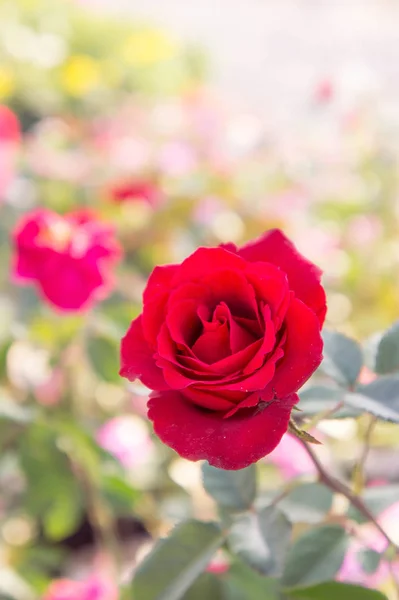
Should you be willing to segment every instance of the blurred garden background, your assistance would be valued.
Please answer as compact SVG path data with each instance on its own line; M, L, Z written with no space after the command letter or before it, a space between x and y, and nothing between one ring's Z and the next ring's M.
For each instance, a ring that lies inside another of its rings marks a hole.
M0 9L0 592L1 600L115 600L123 597L136 566L157 538L183 517L213 518L215 507L201 487L200 465L182 460L154 437L146 416L147 390L140 384L128 384L119 377L119 340L141 309L141 293L155 265L180 261L200 245L241 244L272 227L281 227L305 255L323 269L328 299L327 325L372 346L373 336L399 318L399 39L397 35L399 4L393 0L338 2L247 0L205 0L196 3L179 0L1 0ZM62 215L84 207L113 227L122 250L108 297L80 310L62 312L32 286L21 286L14 276L13 232L22 217L40 207ZM392 505L387 520L391 536L399 540L399 440L396 425L375 426L362 485L383 486L378 511ZM338 475L351 480L366 426L363 419L347 418L333 423L326 419L317 425L324 442L320 454ZM313 469L289 435L261 466L263 490L294 477L315 478ZM239 596L241 580L251 576L224 556L217 556L208 569L213 578L224 578L227 599L251 598L248 591ZM343 580L374 584L391 595L393 586L384 573L367 572L353 550L340 575ZM48 592L52 580L63 579L92 583L69 596ZM364 383L374 378L371 370L363 370Z

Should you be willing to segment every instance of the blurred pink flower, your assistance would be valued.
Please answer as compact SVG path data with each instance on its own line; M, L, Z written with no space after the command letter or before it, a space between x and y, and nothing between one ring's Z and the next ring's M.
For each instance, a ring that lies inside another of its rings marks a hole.
M214 574L219 575L223 574L229 570L230 563L226 555L222 552L218 552L212 559L208 566L207 565L206 571Z
M350 243L356 247L375 243L376 239L382 234L382 222L377 216L369 215L361 215L353 218L350 223L348 228L347 235Z
M47 380L36 386L34 391L37 401L44 406L53 406L58 404L61 399L64 390L65 382L64 374L61 368L55 368L51 373Z
M150 456L152 451L152 442L147 428L140 418L130 415L123 415L112 419L102 426L97 433L97 440L100 446L112 454L125 468L133 468L146 462Z
M330 102L333 98L335 92L334 85L331 79L326 78L319 81L316 85L313 93L314 99L317 104L326 104Z
M108 580L98 575L94 575L84 581L77 581L66 579L60 579L52 582L42 600L118 600L119 594L115 585Z
M21 135L19 122L15 114L6 106L0 105L0 199L5 194L11 183L15 174L16 159Z
M157 159L158 165L162 172L169 176L176 177L187 175L196 169L198 161L194 148L187 143L178 140L166 143L160 148Z
M360 531L358 537L352 540L351 544L339 573L338 580L354 583L360 583L369 587L376 588L380 586L390 575L390 570L386 560L381 560L377 568L374 573L368 573L363 570L362 566L360 553L365 550L370 549L380 553L384 552L387 546L386 540L376 528L371 524L367 524L360 527ZM397 544L399 540L399 502L387 508L378 518L378 521L381 526ZM396 561L393 566L394 573L399 577L399 561Z
M296 437L287 433L283 437L280 443L276 448L265 460L272 463L278 467L285 479L292 478L301 475L311 475L316 474L316 470L312 461L306 451Z
M15 281L22 284L34 284L49 303L61 311L81 311L107 296L113 288L114 282L113 273L115 265L121 258L121 248L114 235L113 227L99 219L96 214L85 210L75 211L63 216L46 209L36 209L22 216L13 233L14 252L12 270Z
M365 366L361 369L358 380L360 384L365 384L363 385L370 383L376 379L377 377L378 376Z

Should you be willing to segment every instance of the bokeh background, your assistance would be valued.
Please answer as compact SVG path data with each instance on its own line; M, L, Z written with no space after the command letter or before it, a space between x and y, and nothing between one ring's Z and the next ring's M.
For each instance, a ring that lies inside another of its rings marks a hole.
M182 260L199 245L213 245L231 241L239 245L272 227L282 227L306 256L322 267L328 296L328 325L363 341L398 319L399 269L399 73L398 2L378 0L342 2L243 0L145 0L3 0L0 4L0 104L9 107L18 118L22 134L11 136L0 122L0 281L0 592L6 600L44 599L49 583L60 576L80 581L100 571L114 581L116 563L125 583L155 539L188 514L210 519L215 508L201 488L199 466L182 460L155 440L145 417L146 390L138 384L127 385L119 377L119 341L132 319L139 314L145 280L155 265ZM113 225L124 250L112 296L88 312L63 315L43 301L33 287L20 287L10 278L11 232L22 215L40 205L61 213L87 206ZM359 454L363 420L346 419L335 424L325 421L319 427L325 437L324 458L340 473L350 477ZM381 424L375 428L366 469L367 482L393 485L399 480L397 428ZM312 467L298 455L292 466L294 440L289 436L261 467L266 490L292 477L314 475ZM365 574L356 562L341 575L350 581L363 581ZM227 578L225 557L210 568ZM115 592L105 592L101 600L113 600ZM386 585L383 576L370 584Z

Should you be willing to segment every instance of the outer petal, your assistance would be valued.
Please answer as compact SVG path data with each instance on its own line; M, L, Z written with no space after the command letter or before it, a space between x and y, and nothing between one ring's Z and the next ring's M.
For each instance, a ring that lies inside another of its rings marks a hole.
M207 248L201 247L186 259L182 263L178 268L172 281L173 285L185 282L193 282L215 271L221 270L225 270L239 271L245 269L245 262L238 256L219 247L215 248Z
M286 327L286 339L283 345L284 355L283 359L278 363L273 380L261 395L266 402L274 397L284 397L298 390L305 383L320 364L323 358L322 353L323 345L317 317L307 306L298 299L294 298L287 312L285 321Z
M180 265L167 265L165 266L159 266L155 267L150 276L143 294L144 304L160 293L170 291L172 279L178 270Z
M159 394L153 394L148 403L148 416L153 422L155 432L164 443L168 445L185 458L194 461L205 459L213 466L229 470L241 469L257 461L274 450L287 430L291 411L298 399L295 394L273 402L267 406L258 406L253 409L244 409L224 420L220 414L202 409L188 402L178 392L166 392Z
M321 270L301 255L287 237L280 230L276 229L266 233L259 239L244 246L238 250L238 254L247 261L254 262L262 261L274 264L281 268L287 274L291 290L295 292L296 296L314 311L318 317L321 326L323 324L326 312L326 298L324 290L320 283L321 275Z
M123 339L121 343L121 364L120 375L132 381L139 378L143 384L152 389L161 390L169 389L164 380L161 370L156 366L152 350L148 345L143 335L142 324L142 317L140 316L132 322L130 327Z

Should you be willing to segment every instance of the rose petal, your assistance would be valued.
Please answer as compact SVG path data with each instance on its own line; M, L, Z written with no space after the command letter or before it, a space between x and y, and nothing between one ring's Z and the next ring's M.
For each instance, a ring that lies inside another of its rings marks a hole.
M132 322L129 329L121 342L121 364L120 375L132 381L139 378L142 383L151 389L156 390L164 390L169 388L165 381L162 372L156 365L152 350L148 345L143 335L142 322L141 316L140 316Z
M247 264L246 273L246 277L253 287L259 300L270 308L271 315L276 329L280 328L288 308L291 297L287 275L273 264L257 262Z
M290 305L285 319L286 333L286 339L283 345L284 357L278 364L275 375L272 382L262 394L262 398L267 401L276 396L283 397L298 390L308 379L321 363L323 345L318 318L306 305L297 298L294 298Z
M298 399L295 394L273 402L266 407L260 406L253 409L244 409L227 419L221 418L220 414L202 409L185 400L181 393L169 392L153 394L148 403L148 416L153 422L155 432L164 443L168 445L184 458L194 461L206 459L213 466L229 470L241 469L257 461L274 450L287 430L292 407L297 403Z
M239 256L250 262L268 262L276 265L287 274L290 287L299 299L312 309L318 317L321 326L323 324L326 312L326 299L324 290L320 283L321 275L321 270L301 255L293 245L280 230L276 229L268 232L259 239L244 246L237 251Z
M256 319L258 316L258 305L254 290L242 272L238 271L218 270L208 274L201 279L201 284L208 288L214 304L213 308L222 303L227 305L233 315L251 319Z
M176 303L168 309L166 317L166 324L170 333L171 339L178 344L184 345L191 348L201 333L202 329L202 324L197 313L198 306L195 300L187 300Z
M243 270L245 266L245 262L237 255L227 251L222 248L205 248L201 247L186 259L178 268L172 280L172 284L175 286L180 283L197 281L215 271L222 270L227 270L238 271Z
M150 276L143 294L143 300L144 304L148 302L160 293L163 293L170 290L171 286L171 281L179 269L179 265L167 265L165 266L159 266L155 267Z
M192 347L194 354L203 362L210 364L217 362L231 355L230 342L230 334L227 322L218 327L215 331L209 331L201 334Z

